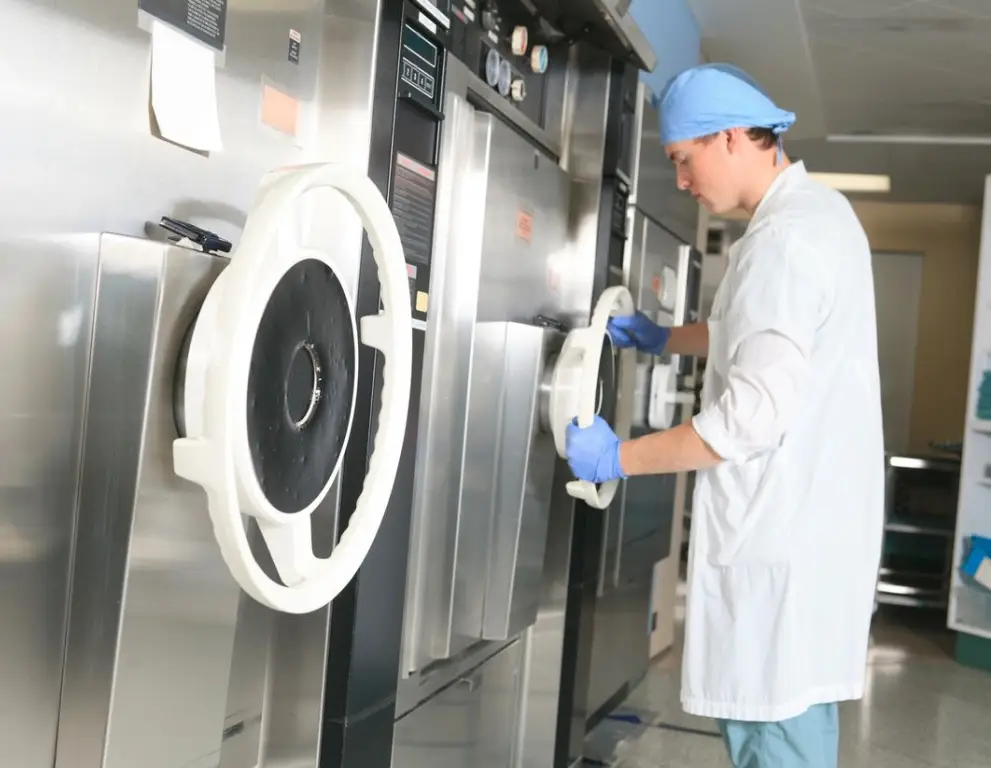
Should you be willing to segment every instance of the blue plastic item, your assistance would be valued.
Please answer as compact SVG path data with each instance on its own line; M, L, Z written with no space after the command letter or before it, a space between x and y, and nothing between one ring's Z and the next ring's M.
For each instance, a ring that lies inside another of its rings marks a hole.
M972 581L991 591L991 539L974 535L970 539L970 549L961 567L961 572Z
M991 420L991 370L985 370L979 388L976 410L976 415L978 419L985 420Z

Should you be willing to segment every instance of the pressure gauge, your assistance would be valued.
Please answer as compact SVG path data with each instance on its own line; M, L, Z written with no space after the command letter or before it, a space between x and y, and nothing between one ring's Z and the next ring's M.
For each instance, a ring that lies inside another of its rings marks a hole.
M537 74L543 74L547 71L549 64L549 56L546 46L540 45L536 45L532 50L530 58L530 65L533 72Z
M500 77L500 65L503 63L498 53L493 49L489 49L486 59L485 68L486 81L489 86L494 88L499 85Z
M504 97L509 97L512 84L512 70L509 62L505 60L501 60L499 67L498 86L499 93Z
M529 48L528 31L525 26L516 26L513 31L511 39L511 46L513 54L517 56L524 56Z

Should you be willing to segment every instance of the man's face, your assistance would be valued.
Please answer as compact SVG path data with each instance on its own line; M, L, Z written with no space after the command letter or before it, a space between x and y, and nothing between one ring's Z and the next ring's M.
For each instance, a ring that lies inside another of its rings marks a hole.
M704 140L692 139L666 145L665 152L674 165L678 190L689 192L699 203L715 214L726 214L740 205L739 186L736 181L738 162L732 147L737 137L728 132L723 132Z

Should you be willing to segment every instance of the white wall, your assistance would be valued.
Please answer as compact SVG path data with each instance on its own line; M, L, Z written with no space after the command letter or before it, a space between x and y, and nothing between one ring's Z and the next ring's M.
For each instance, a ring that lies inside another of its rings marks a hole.
M911 424L915 391L915 378L919 315L924 259L922 253L875 252L872 257L877 318L878 351L882 392L885 450L895 453L909 452L911 436Z

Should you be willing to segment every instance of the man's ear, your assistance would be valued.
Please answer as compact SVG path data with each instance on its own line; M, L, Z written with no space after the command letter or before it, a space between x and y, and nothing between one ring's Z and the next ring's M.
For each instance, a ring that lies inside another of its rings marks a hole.
M727 149L731 154L737 152L743 147L743 143L749 141L745 128L734 127L736 128L727 129L724 133L727 144Z

